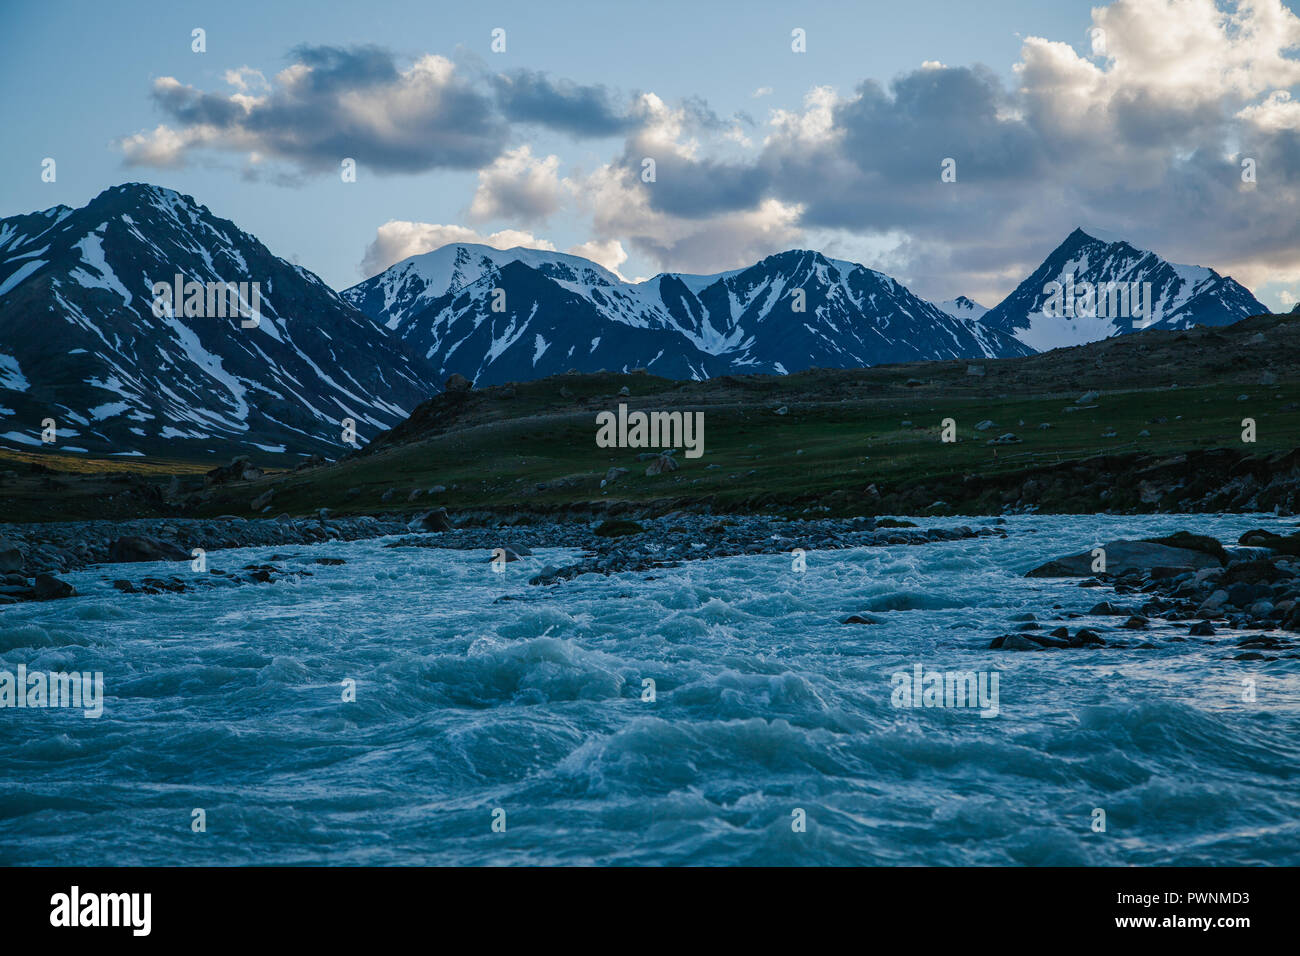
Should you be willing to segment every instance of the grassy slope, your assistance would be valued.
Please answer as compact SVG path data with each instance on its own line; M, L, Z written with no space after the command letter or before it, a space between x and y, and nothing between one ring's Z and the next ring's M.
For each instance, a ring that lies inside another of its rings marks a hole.
M224 487L190 513L252 515L251 499L274 486L271 513L301 514L326 506L341 513L422 510L432 502L455 510L473 508L552 510L596 502L679 504L711 500L715 509L758 507L795 512L835 490L859 500L867 485L896 488L942 476L986 475L1109 452L1169 453L1221 445L1261 453L1300 446L1300 353L1299 320L1259 316L1225 330L1197 329L1187 333L1149 332L1028 358L982 362L986 375L968 375L966 362L939 362L844 371L814 370L783 377L726 377L699 383L678 383L643 374L568 375L457 396L441 395L414 412L411 421L379 439L365 452L324 467ZM635 449L598 449L594 442L596 413L622 402L643 410L703 410L705 454L669 474L647 477ZM22 520L116 514L110 492L123 481L97 474L83 481L57 478L62 487L17 489L26 481L0 483L0 507ZM134 470L143 482L214 466L132 459L112 466ZM1097 408L1069 413L1063 410L1091 388L1103 392ZM955 418L961 440L956 445L939 442L940 421ZM1248 415L1258 422L1258 444L1241 445L1241 420ZM410 489L446 485L447 492L407 503ZM604 490L599 481L612 465L632 471ZM991 448L986 440L1009 430L1024 443ZM58 469L64 458L28 455ZM998 425L981 433L973 427L984 418Z
M964 361L680 384L642 374L562 376L516 386L513 399L494 388L474 393L460 405L440 398L425 419L446 431L387 444L381 438L368 454L277 480L274 511L304 512L321 505L348 511L420 509L429 505L427 496L407 505L409 489L447 486L436 502L455 510L475 507L547 509L594 501L660 502L712 498L715 507L793 506L842 488L856 495L869 484L888 486L945 475L1018 471L1029 466L1114 451L1173 452L1224 445L1259 452L1290 450L1300 444L1300 410L1288 407L1300 396L1300 347L1291 346L1291 323L1258 318L1225 331L1145 334L1031 358L984 363L984 377L968 375ZM633 409L699 409L705 412L705 454L670 474L647 477L634 449L598 449L595 444L595 414L624 401ZM1066 413L1064 409L1089 388L1104 392L1095 409ZM267 484L262 482L212 503L209 509L230 510ZM940 421L955 418L961 440L956 445L939 442ZM1240 421L1248 415L1258 422L1258 442L1242 446ZM1023 444L991 447L986 440L1008 430L1017 433ZM605 490L598 483L611 465L632 471ZM998 427L979 433L973 426L988 418ZM1266 367L1278 384L1259 385ZM379 499L388 488L398 492L387 504ZM632 395L620 400L623 385Z

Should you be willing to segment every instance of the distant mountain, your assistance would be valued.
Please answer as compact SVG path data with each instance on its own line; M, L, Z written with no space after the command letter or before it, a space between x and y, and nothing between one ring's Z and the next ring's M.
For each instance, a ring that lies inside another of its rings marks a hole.
M0 220L0 443L15 447L56 447L104 454L181 456L234 450L336 455L342 451L340 420L354 418L360 441L403 420L410 409L436 391L428 366L408 355L401 343L309 272L273 255L262 243L188 197L167 189L135 183L109 188L77 211L64 206ZM172 283L178 274L184 282L241 282L260 286L260 316L255 327L243 327L253 318L187 316L170 300L155 314L154 282ZM41 444L42 421L50 417L57 423L57 445Z
M675 378L703 378L726 373L788 373L812 367L845 368L931 359L1004 357L1032 352L1008 335L956 318L918 297L887 275L811 251L793 250L771 256L750 267L714 275L662 274L640 283L627 283L598 265L576 256L525 249L498 250L482 245L456 244L408 259L342 293L343 297L392 331L437 369L438 377L457 372L483 385L530 379L565 371L623 370L640 367Z
M62 206L0 220L0 446L40 448L44 420L55 419L58 448L104 454L184 457L235 452L338 455L344 419L355 420L358 443L398 423L455 372L483 385L534 379L566 371L645 369L673 379L700 379L734 373L790 373L813 367L848 368L926 360L1010 357L1093 340L1146 327L1182 328L1195 323L1223 324L1266 310L1245 288L1209 269L1172 265L1153 254L1075 231L1009 298L988 312L965 296L936 307L885 274L808 250L785 251L742 269L710 275L667 273L633 284L581 256L457 243L404 261L339 294L310 272L273 255L262 243L185 195L136 182L106 190L79 210ZM1081 290L1110 283L1152 291L1150 315L1089 315ZM259 307L259 315L212 314L212 287L238 283L238 305ZM185 292L157 297L155 286L178 280ZM198 283L198 310L187 308L193 283Z
M945 312L957 318L972 320L978 320L988 312L987 308L965 296L959 296L955 298L939 303L938 307Z
M1013 337L1037 351L1081 344L1146 328L1185 329L1195 325L1227 325L1249 316L1269 311L1241 284L1208 268L1171 264L1152 252L1141 251L1122 241L1107 242L1076 228L1046 260L1002 302L984 315L981 324ZM1141 301L1146 314L1136 314L1133 301Z

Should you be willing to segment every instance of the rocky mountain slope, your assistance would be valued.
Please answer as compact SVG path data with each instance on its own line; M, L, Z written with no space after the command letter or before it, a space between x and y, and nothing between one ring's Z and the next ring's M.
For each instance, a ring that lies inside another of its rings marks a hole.
M404 419L407 411L436 390L428 367L408 354L399 340L348 303L312 273L273 255L261 242L185 195L150 185L128 184L108 189L79 210L61 206L0 221L0 440L12 448L81 450L98 454L188 457L242 450L300 455L341 453L342 419L354 419L359 441ZM174 283L203 283L200 315L187 315L186 298L155 303L155 283ZM225 302L227 315L216 317L218 297L208 300L206 283L244 283L244 299ZM54 419L58 441L42 443L43 420ZM252 283L257 283L261 314L252 319ZM247 315L234 314L241 301Z

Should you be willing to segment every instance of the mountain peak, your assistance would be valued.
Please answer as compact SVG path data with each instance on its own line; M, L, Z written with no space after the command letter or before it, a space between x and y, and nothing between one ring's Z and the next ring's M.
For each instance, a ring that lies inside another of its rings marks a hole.
M989 311L986 307L964 295L960 295L953 299L938 303L940 309L953 317L963 319L979 319Z
M1078 345L1145 328L1184 329L1196 324L1226 325L1259 312L1263 305L1242 285L1208 268L1170 263L1154 252L1136 248L1125 239L1076 228L1015 291L983 317L982 323L1012 336L1037 351Z
M434 389L431 370L308 271L273 255L261 242L177 191L145 183L127 183L105 190L80 209L0 220L0 329L7 365L15 373L0 381L0 401L24 427L9 431L6 443L39 447L43 441L32 425L53 412L65 450L120 454L206 454L218 449L293 454L340 454L339 421L351 417L361 438L395 424ZM157 285L171 286L177 275L205 287L206 295L186 299L184 308L158 309ZM35 382L38 369L41 388L6 388L5 382ZM257 318L247 326L250 308Z
M150 202L160 199L172 202L178 201L195 206L199 205L193 197L169 188L145 182L129 182L106 188L90 201L92 202L121 197L136 202Z

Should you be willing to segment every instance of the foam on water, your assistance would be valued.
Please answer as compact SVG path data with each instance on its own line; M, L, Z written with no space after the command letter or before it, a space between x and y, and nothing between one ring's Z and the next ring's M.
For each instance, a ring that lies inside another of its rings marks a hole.
M1300 661L1232 662L1230 631L1209 643L1020 654L987 650L989 638L1012 629L1016 614L1084 612L1109 593L1022 574L1043 560L1117 537L1144 537L1184 528L1233 541L1244 529L1280 523L1266 517L1030 517L1009 519L1010 537L807 554L807 572L793 573L789 555L725 557L642 574L587 575L544 590L525 583L545 564L564 564L573 553L545 549L494 574L484 552L383 548L382 540L293 548L283 567L312 572L293 581L174 594L122 595L112 579L190 573L187 565L125 565L68 575L82 597L0 610L0 667L105 673L104 716L91 720L71 710L0 710L0 862L50 864L724 863L747 864L1300 864ZM894 709L890 676L917 663L943 670L998 670L1001 712L994 720L963 709ZM233 570L274 550L210 552L209 566ZM207 833L191 833L191 810L206 810ZM1093 808L1107 811L1107 833L1091 832ZM808 832L791 831L793 809L807 811ZM1242 702L1242 679L1257 680L1257 701ZM880 625L841 625L853 614L870 613ZM506 810L507 831L491 832L493 809ZM356 680L357 702L342 702L343 680ZM657 700L642 701L644 679L655 681ZM319 556L345 557L345 566L314 565Z

